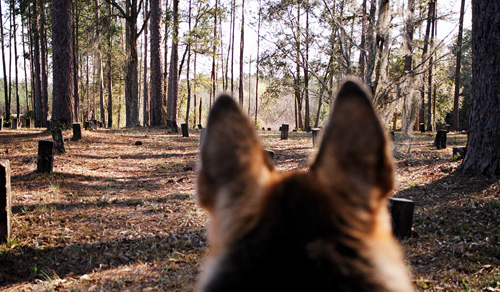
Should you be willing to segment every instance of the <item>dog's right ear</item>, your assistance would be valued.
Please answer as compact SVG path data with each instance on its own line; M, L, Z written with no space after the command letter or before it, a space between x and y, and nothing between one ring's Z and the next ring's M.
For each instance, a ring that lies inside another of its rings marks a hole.
M348 79L339 90L330 120L325 129L320 149L312 169L318 176L323 185L331 189L341 189L344 194L351 194L347 199L357 210L367 210L376 205L380 206L389 194L393 186L393 167L392 158L384 130L371 103L371 95L360 81L355 79Z
M244 204L237 206L239 202L246 201L248 197L259 195L259 190L268 180L273 167L269 157L265 154L258 137L253 126L241 109L229 95L222 95L216 101L210 113L207 125L206 133L201 146L201 166L198 184L198 203L212 214L216 205L223 208L245 208Z

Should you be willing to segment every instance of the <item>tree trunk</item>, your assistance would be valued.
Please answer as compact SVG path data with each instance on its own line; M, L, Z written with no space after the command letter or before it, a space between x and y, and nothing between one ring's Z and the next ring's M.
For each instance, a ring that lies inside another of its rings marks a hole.
M428 86L428 91L427 114L427 131L435 131L432 123L432 105L433 71L435 51L434 44L434 39L436 27L436 5L434 1L433 8L432 23L430 43L431 53L429 61L429 65Z
M5 109L5 115L6 121L10 121L10 102L8 99L9 88L8 86L7 75L6 64L5 51L4 36L3 21L1 21L0 24L0 39L1 43L2 59L4 78L3 77L4 85ZM1 5L1 0L0 3L0 16L3 15Z
M245 0L242 0L241 20L240 35L240 56L239 65L239 103L242 108L243 108L244 96L244 76L243 72L244 72L243 68L244 60L244 4Z
M127 0L126 5L127 14L126 29L126 39L128 55L126 76L125 81L126 117L126 127L133 127L139 125L139 111L138 78L138 61L137 40L138 36L137 31L137 5L136 0Z
M475 174L500 175L500 97L500 86L500 73L497 62L491 60L500 60L500 33L498 27L500 12L500 2L485 0L472 0L472 90L471 105L470 128L466 156L460 168L463 173Z
M262 5L261 4L261 0L259 0L258 24L257 31L257 43L256 70L255 101L255 113L254 122L256 126L257 124L258 110L258 101L259 95L258 91L259 87L259 72L260 58L259 54L260 50L260 33L262 13L261 10Z
M39 14L40 12L40 48L41 70L41 79L42 113L42 119L41 117L42 126L47 126L47 120L49 115L48 92L48 74L47 47L46 24L46 16L45 1L39 1L40 7ZM70 34L70 38L67 40L72 41L72 34Z
M174 134L178 132L177 121L177 112L178 90L178 44L179 40L178 33L179 28L178 25L179 19L179 15L178 8L179 0L173 0L173 33L171 55L168 82L167 112L167 125L171 130Z
M45 123L42 119L42 101L41 78L40 53L40 44L39 21L38 4L36 0L33 3L33 12L32 26L33 42L33 51L34 59L33 57L34 76L33 76L35 88L34 89L34 107L35 127L42 127Z
M150 20L151 42L151 65L151 103L150 107L151 117L151 125L160 126L164 125L163 115L162 111L163 107L163 92L162 63L160 46L161 38L160 26L161 20L161 15L160 0L150 0L150 10L151 16Z
M148 64L147 60L148 50L148 28L145 24L144 31L144 53L143 62L144 66L143 77L143 100L142 104L143 108L143 126L150 126L150 116L148 108L149 104L150 104L149 99L149 95L148 72ZM148 7L148 0L145 1L143 15L145 20L147 17L147 11L146 7ZM151 14L160 14L161 18L161 10L159 7L155 7L156 11L153 12L150 6ZM150 18L150 26L152 26L153 18ZM153 35L151 35L151 41L153 40ZM150 45L152 48L153 44L151 42ZM151 56L151 61L153 60L153 56ZM161 63L159 63L160 67L161 69ZM151 62L151 66L154 64ZM162 78L160 74L160 79ZM159 60L155 60L159 62Z
M75 122L79 122L79 106L80 102L79 93L78 67L79 43L78 39L79 37L79 9L77 3L78 2L74 2L73 8L74 14L74 19L73 36L74 34L73 43L74 48L73 52L74 72L73 78L74 76L74 106L73 113L74 111L73 117Z
M457 131L460 129L459 122L459 106L460 84L460 78L461 64L462 50L463 28L464 17L465 7L465 0L461 0L461 5L459 23L459 28L457 40L457 53L456 60L455 81L454 102L453 113L453 117L452 130Z
M426 30L425 35L422 54L422 63L425 64L428 57L427 55L429 43L432 21L434 13L434 4L433 0L428 2L428 10ZM425 121L425 78L426 74L423 74L422 80L423 80L421 92L421 101L419 113L419 123L424 123ZM425 128L422 129L425 131Z
M108 44L107 61L107 65L108 73L107 71L108 81L107 87L108 89L108 121L107 125L109 129L113 127L113 101L112 84L113 82L112 77L113 79L112 70L113 69L112 62L112 48L113 50L112 40L110 35L107 36ZM108 7L109 15L112 15L112 9L111 4L108 3Z
M97 69L98 71L98 80L99 94L100 116L100 120L103 125L106 125L105 114L104 90L103 77L103 67L101 47L101 34L100 17L100 13L99 0L95 0L95 4L96 30L97 52L96 51L98 67Z
M14 7L14 3L13 1L11 5L12 21L13 33L14 47L15 73L15 85L16 107L16 118L19 124L20 120L20 103L19 98L18 77L18 65L17 67L18 61L17 47L16 26L16 15Z
M181 125L182 129L182 133L183 137L188 137L189 119L190 108L191 98L191 89L190 66L192 38L191 39L192 33L192 27L191 25L192 21L191 17L192 11L192 2L193 1L189 0L188 17L188 29L187 60L187 70L186 74L187 86L187 104L186 109L185 124Z
M305 6L306 4L306 27L305 44L306 48L305 50L304 71L304 88L305 88L304 92L305 112L304 125L304 129L309 132L310 130L310 114L309 91L309 41L310 43L309 36L309 1L307 0Z
M74 92L73 63L73 44L72 37L73 25L72 0L52 0L52 38L53 42L52 46L53 52L53 93L52 122L68 126L73 123L73 96Z

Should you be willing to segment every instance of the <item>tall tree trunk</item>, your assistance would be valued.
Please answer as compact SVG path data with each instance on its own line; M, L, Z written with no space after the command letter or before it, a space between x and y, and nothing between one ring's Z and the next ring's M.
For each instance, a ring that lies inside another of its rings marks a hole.
M244 97L244 72L243 68L244 62L244 4L245 0L242 0L242 9L240 33L240 50L239 71L239 103L241 107L243 107Z
M232 20L231 21L232 25L231 42L231 96L235 97L234 96L234 54L235 32L236 12L236 1L234 0L232 2L231 12L231 16Z
M73 44L74 48L73 52L74 72L73 71L74 83L74 102L73 117L75 122L79 122L79 106L80 102L79 91L78 71L79 57L79 40L78 42L79 34L79 16L80 12L79 11L78 2L75 1L73 7L74 18L73 39Z
M259 0L258 22L257 33L257 47L256 66L256 70L255 101L255 113L254 122L256 126L257 124L258 110L258 101L259 95L258 91L259 87L259 73L260 57L259 52L260 54L260 34L262 13L261 8L262 10L261 0Z
M35 127L42 127L46 123L43 120L42 90L41 80L40 43L40 33L39 28L40 24L39 13L39 6L37 0L33 1L33 17L32 21L33 43L33 53L34 57L33 60L34 74L33 78L35 87L34 88L34 105Z
M460 129L459 120L459 105L460 85L461 65L462 49L463 31L463 27L465 7L465 0L461 0L460 16L459 21L459 28L457 40L457 52L456 59L455 82L453 114L452 130L457 131Z
M192 21L191 17L192 11L192 1L188 0L188 7L189 5L188 12L188 34L187 55L187 68L186 72L187 88L187 104L186 109L185 124L189 126L189 115L190 111L191 95L190 64L192 39L191 40L192 32Z
M415 22L414 20L415 0L408 0L408 6L405 24L405 37L404 41L405 47L405 60L404 71L406 78L402 85L403 107L402 129L405 135L410 135L414 123L417 115L418 105L418 98L415 92L415 77L413 71L413 49L414 27Z
M16 107L16 116L19 124L20 112L19 89L18 82L18 64L17 43L17 39L16 34L17 36L16 22L15 3L13 2L12 1L11 8L12 25L13 31L14 57L15 63L14 61L15 77L15 85Z
M164 124L162 109L163 109L163 80L161 71L162 69L162 63L160 47L161 41L161 34L160 29L161 17L160 0L150 0L151 9L150 10L151 16L150 20L151 40L151 80L151 125L163 126Z
M364 80L367 86L373 94L374 91L372 78L375 68L377 53L377 48L374 35L375 29L375 17L377 4L377 0L371 0L370 11L368 17L368 26L366 36L366 47L368 50L368 56L366 66L366 71Z
M422 63L426 63L428 57L427 55L432 24L432 20L434 13L434 9L433 0L428 2L428 9L427 22L423 48L422 55ZM426 74L423 74L422 80L423 80L421 92L421 101L419 115L419 124L424 123L425 121L425 78ZM425 130L423 127L419 130Z
M28 82L28 78L26 62L26 55L25 38L26 36L24 32L24 27L23 23L24 23L23 17L21 12L21 32L22 42L23 54L24 58L23 58L25 85L26 105L26 111L29 112L30 110L29 90ZM31 60L31 55L30 58Z
M99 0L95 0L95 5L96 31L97 50L96 54L97 60L98 69L97 67L98 73L98 82L99 94L100 116L100 120L103 125L106 125L105 114L104 90L103 75L103 65L101 47L101 36L100 13L100 5Z
M41 70L41 82L42 104L42 117L41 121L43 126L47 126L47 120L49 115L48 92L48 64L47 57L48 59L47 50L46 22L46 10L44 1L39 1L40 7L39 14L40 12L40 48ZM69 40L73 40L70 37Z
M179 29L178 25L179 21L179 15L178 8L179 0L173 0L173 33L171 55L168 82L167 112L167 125L173 133L178 133L177 118L178 85L178 48L179 38L178 34Z
M52 122L56 124L69 125L73 122L73 96L74 92L73 63L73 43L72 39L73 35L73 25L72 4L72 0L52 0L52 29L53 69L53 95L52 118Z
M150 112L148 109L149 103L150 105L149 98L148 69L148 64L147 60L148 52L148 29L147 24L144 29L144 55L143 62L144 66L143 81L143 103L142 101L143 109L143 126L150 126ZM157 10L153 12L150 6L151 14L160 14L161 18L161 9L159 6L154 8ZM147 11L146 7L148 7L148 0L146 0L143 13L145 20L147 17ZM151 66L153 66L153 57L151 54ZM153 16L150 19L150 26L152 26ZM150 43L151 49L153 49L153 43ZM151 41L153 41L153 34L151 34ZM161 70L160 72L159 79L162 79L161 74ZM161 62L159 61L155 56L155 61ZM149 3L152 5L154 0ZM161 63L159 63L160 69L161 67ZM153 78L152 74L150 78ZM158 40L159 42L159 35Z
M126 76L125 81L126 120L126 127L133 127L139 125L139 110L138 77L138 61L137 40L138 36L137 31L137 17L138 13L136 0L127 0L126 5L127 13L128 17L126 23L126 39L128 55Z
M217 27L218 5L218 0L215 1L214 20L213 38L212 43L213 41L212 49L213 47L212 56L212 61L211 82L212 82L211 89L211 94L215 99L217 78L216 75L216 63L217 41ZM189 3L190 3L191 6L191 0Z
M431 55L430 54L429 64L428 87L427 111L427 131L434 131L432 121L432 101L433 75L434 57L436 53L435 51L434 44L435 27L436 21L436 7L434 2L433 14L432 19L432 23L430 43Z
M296 74L294 87L294 91L296 103L296 108L295 112L296 120L296 127L299 129L303 129L302 112L302 101L300 84L301 80L300 75L300 33L301 35L300 26L300 7L301 3L297 2L297 30L296 34L297 36L296 45L297 43L296 52Z
M500 1L472 0L472 88L470 126L466 155L460 169L463 173L475 174L500 175L500 86L500 73L497 62L491 60L500 60L500 32L497 27L500 13Z
M113 46L112 39L110 35L109 34L107 38L108 42L107 63L107 76L108 82L107 86L108 92L108 102L107 106L108 116L108 120L107 127L112 129L113 125L113 88L112 83L113 85L113 76L112 71L113 73L112 58L112 54ZM112 15L112 8L110 4L108 2L108 7L109 15Z
M361 34L360 50L359 61L359 71L358 75L363 81L365 77L365 62L366 54L365 50L366 34L366 14L367 0L363 0L362 5L362 13Z
M305 44L306 48L305 50L304 71L304 88L305 86L304 95L305 109L304 128L306 131L310 131L310 115L309 92L309 41L310 43L309 34L309 1L307 0L305 6L306 4L306 19Z
M10 121L10 102L8 99L9 89L7 77L6 62L5 53L4 34L3 23L3 19L1 16L3 16L1 5L1 1L0 0L0 21L0 34L1 47L2 55L2 59L4 78L3 77L4 85L5 109L5 117L6 121Z

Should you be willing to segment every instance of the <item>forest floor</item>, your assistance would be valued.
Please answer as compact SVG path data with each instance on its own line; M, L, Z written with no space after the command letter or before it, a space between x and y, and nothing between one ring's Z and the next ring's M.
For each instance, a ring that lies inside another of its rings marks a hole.
M38 139L51 139L49 133L37 129L0 131L0 159L10 159L12 173L13 235L9 242L0 245L0 291L191 291L208 245L205 238L206 215L196 204L196 166L200 131L193 130L189 139L167 134L163 129L135 129L84 131L80 142L66 141L66 153L55 156L53 174L36 174ZM432 134L416 134L413 139L402 141L396 132L395 151L397 168L395 196L412 199L416 204L412 237L401 242L417 288L422 291L500 291L500 177L474 177L462 175L455 171L461 162L452 160L452 145L465 145L466 135L449 133L447 150L435 150ZM309 133L291 133L288 141L279 140L279 132L259 132L265 147L275 152L275 164L279 172L306 168L314 151ZM64 131L64 137L71 137L71 131Z

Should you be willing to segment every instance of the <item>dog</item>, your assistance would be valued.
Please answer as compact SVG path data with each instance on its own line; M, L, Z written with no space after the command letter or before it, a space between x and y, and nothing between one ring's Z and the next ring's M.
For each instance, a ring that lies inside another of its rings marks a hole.
M401 249L393 236L387 202L393 188L394 168L388 139L371 102L371 96L359 80L349 78L341 87L337 95L330 119L326 126L318 152L308 170L277 174L268 155L264 152L254 127L234 100L228 95L220 95L210 112L205 137L201 147L197 197L198 203L209 214L208 239L211 247L195 289L200 292L233 291L414 291Z

